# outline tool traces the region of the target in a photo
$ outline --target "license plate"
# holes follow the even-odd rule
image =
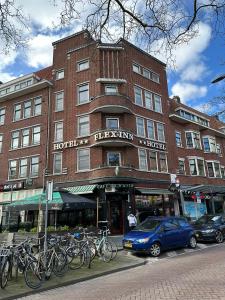
[[[132,243],[130,242],[125,242],[124,246],[128,248],[132,248]]]

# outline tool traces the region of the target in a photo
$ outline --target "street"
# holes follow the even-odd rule
[[[86,300],[84,299],[125,300],[145,300],[149,299],[162,300],[198,300],[220,300],[225,299],[225,244],[221,244],[213,247],[206,248],[202,250],[188,253],[168,258],[159,259],[149,258],[146,265],[136,268],[87,281],[57,289],[51,290],[27,297],[21,298],[25,300],[64,299],[68,300],[73,299]]]

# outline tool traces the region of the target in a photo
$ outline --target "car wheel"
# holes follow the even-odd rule
[[[158,257],[161,253],[161,247],[159,243],[153,243],[150,249],[149,250],[150,255],[154,257]]]
[[[197,241],[195,236],[191,236],[189,242],[189,247],[193,249],[195,249],[197,245]]]
[[[217,231],[216,234],[215,238],[217,243],[222,243],[223,241],[223,236],[221,231]]]

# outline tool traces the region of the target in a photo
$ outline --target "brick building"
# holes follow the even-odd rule
[[[21,220],[29,220],[35,225],[43,210],[43,192],[47,180],[54,180],[53,200],[49,208],[50,224],[67,224],[73,226],[81,223],[87,225],[96,224],[97,220],[109,220],[112,233],[121,233],[127,230],[127,214],[136,210],[165,214],[188,214],[187,198],[195,192],[203,192],[201,203],[206,202],[205,195],[211,195],[207,208],[215,211],[219,202],[223,201],[223,196],[215,196],[221,200],[212,201],[212,194],[222,193],[224,166],[224,141],[223,124],[217,120],[200,113],[173,100],[169,99],[168,94],[165,64],[121,38],[116,44],[106,44],[93,40],[86,30],[53,43],[53,65],[37,72],[0,85],[0,182],[3,190],[0,194],[1,207],[3,223],[12,209],[11,218],[19,216],[15,212],[20,211]],[[180,190],[171,190],[171,174],[176,174],[181,186]],[[212,186],[218,187],[212,191]],[[196,145],[198,139],[200,145]]]

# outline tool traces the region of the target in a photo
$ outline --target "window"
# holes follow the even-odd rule
[[[185,160],[183,159],[179,159],[178,162],[178,173],[181,174],[185,174]]]
[[[16,104],[14,107],[14,116],[13,120],[16,121],[20,120],[21,119],[22,111],[22,105],[20,104]]]
[[[217,162],[211,161],[213,162],[207,162],[208,176],[211,177],[215,177],[220,178],[221,176],[220,164],[221,163]]]
[[[209,127],[209,123],[208,120],[204,119],[189,112],[182,110],[177,110],[177,112],[176,113],[182,117],[186,119],[191,121],[196,122],[207,127]]]
[[[190,171],[190,175],[194,175],[205,176],[204,160],[203,159],[195,158],[191,158],[193,159],[189,159],[189,165]]]
[[[5,121],[5,108],[0,108],[0,125],[4,125]]]
[[[135,104],[140,105],[138,106],[143,106],[142,91],[142,89],[138,87],[134,87],[135,100]]]
[[[147,154],[145,149],[139,149],[139,169],[145,171],[149,170],[148,169],[147,160]]]
[[[220,156],[222,157],[222,151],[221,144],[216,144],[216,153]]]
[[[155,94],[154,95],[154,101],[155,109],[153,109],[157,112],[162,113],[162,112],[161,97]]]
[[[106,125],[107,129],[119,129],[119,119],[117,118],[106,118]]]
[[[22,136],[21,147],[25,147],[29,146],[29,142],[30,130],[28,127],[27,129],[23,129],[22,132]]]
[[[35,145],[40,144],[40,126],[35,126],[37,127],[33,127],[32,130],[32,144]]]
[[[155,73],[152,72],[151,75],[152,82],[153,81],[157,83],[159,83],[159,75]]]
[[[147,92],[149,91],[144,91],[145,99],[145,107],[148,109],[153,110],[152,94],[153,93]]]
[[[184,133],[186,134],[186,144],[188,148],[190,148],[201,149],[200,134],[197,132],[188,132]]]
[[[157,152],[155,151],[149,151],[150,165],[150,170],[153,171],[158,171],[157,160]]]
[[[135,64],[133,64],[133,71],[140,74],[141,73],[141,69],[139,65]]]
[[[24,103],[24,118],[30,118],[31,116],[32,111],[31,110],[32,106],[32,102],[30,100],[25,102]]]
[[[176,146],[178,147],[182,147],[182,143],[181,134],[180,132],[176,131],[175,135],[176,141]]]
[[[118,89],[117,85],[105,85],[105,93],[108,94],[117,94],[118,93]]]
[[[54,142],[59,142],[63,141],[63,122],[61,121],[56,123],[55,124],[55,129]]]
[[[62,68],[61,70],[57,70],[56,73],[56,80],[63,79],[64,77],[64,71]]]
[[[22,159],[20,159],[19,164],[19,177],[24,178],[26,178],[28,174],[28,159],[26,158]]]
[[[20,131],[16,131],[12,132],[11,149],[15,149],[19,148],[19,139]]]
[[[148,138],[153,139],[154,141],[155,137],[154,124],[155,123],[151,120],[147,120],[147,132]]]
[[[215,138],[211,137],[203,137],[203,141],[204,151],[207,152],[211,152],[215,153],[216,151],[216,142]]]
[[[78,104],[83,104],[89,102],[89,84],[86,84],[78,86]]]
[[[61,92],[57,92],[55,95],[55,110],[56,112],[61,111],[63,111],[64,107],[64,93],[62,90]]]
[[[144,120],[143,118],[138,117],[136,118],[137,126],[137,135],[143,137],[145,137],[145,133]]]
[[[89,60],[87,59],[85,60],[83,60],[79,62],[77,62],[77,71],[80,71],[85,70],[89,68]]]
[[[223,166],[221,166],[221,175],[224,180],[225,178],[225,167]]]
[[[39,156],[35,157],[31,157],[30,162],[30,176],[38,176],[39,170]]]
[[[11,179],[15,179],[17,176],[17,160],[13,160],[9,161],[9,171],[8,178]]]
[[[34,116],[41,115],[42,105],[42,98],[40,97],[38,97],[34,99]]]
[[[78,171],[89,170],[90,168],[90,149],[88,148],[82,148],[84,149],[79,149],[77,150],[77,154],[78,160],[77,158],[78,164]]]
[[[165,141],[164,126],[163,124],[159,123],[157,123],[157,133],[158,141],[164,142]]]
[[[86,136],[90,134],[90,127],[89,120],[89,116],[83,116],[78,118],[78,136]]]
[[[167,158],[166,153],[162,152],[159,152],[159,170],[162,172],[166,172],[168,171],[167,164]]]
[[[0,153],[2,153],[3,145],[3,134],[0,134]]]
[[[119,152],[108,152],[107,155],[107,165],[110,166],[119,166],[121,165],[121,161],[120,154]]]
[[[151,72],[148,70],[144,68],[143,69],[143,76],[149,79],[151,79]]]
[[[62,154],[61,152],[59,153],[54,153],[53,164],[53,174],[58,174],[62,173]]]

